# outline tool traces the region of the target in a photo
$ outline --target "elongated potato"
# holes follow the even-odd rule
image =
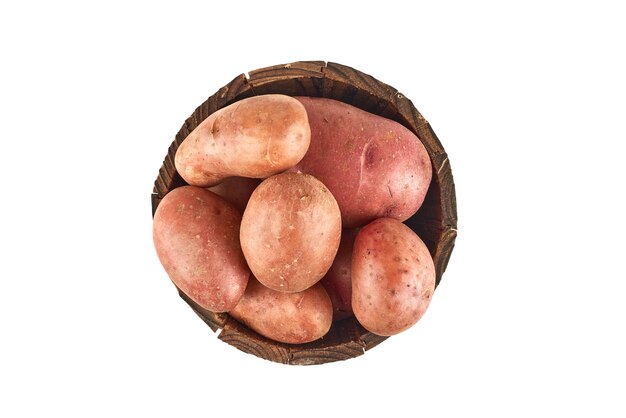
[[[218,184],[207,189],[224,198],[227,201],[231,203],[242,213],[243,213],[247,205],[247,203],[253,191],[261,182],[261,180],[242,177],[229,177]]]
[[[353,316],[352,306],[351,302],[352,286],[351,270],[353,245],[356,236],[359,230],[356,228],[352,229],[343,229],[339,248],[332,265],[324,277],[320,281],[328,293],[333,305],[333,320],[336,321]]]
[[[162,200],[156,210],[153,223],[153,238],[158,257],[170,278],[176,286],[202,307],[214,312],[225,312],[231,310],[238,302],[244,292],[250,273],[239,244],[239,228],[242,217],[235,207],[217,195],[205,189],[192,186],[183,186],[170,191]]]
[[[286,293],[273,290],[265,287],[252,276],[245,293],[235,308],[229,313],[235,318],[260,334],[273,340],[285,343],[298,344],[313,341],[323,336],[329,331],[332,321],[332,304],[324,288],[319,283],[301,292],[293,293]]]
[[[287,292],[299,292],[313,285],[323,277],[331,266],[340,242],[341,230],[341,215],[334,197],[320,181],[309,175],[298,173],[282,173],[266,179],[253,192],[242,218],[240,237],[243,252],[253,274],[263,284],[272,289]]]
[[[361,226],[379,217],[389,217],[404,221],[414,214],[422,204],[432,177],[432,169],[430,159],[423,145],[414,133],[397,122],[375,115],[339,101],[324,98],[298,97],[307,110],[311,132],[310,148],[304,157],[291,171],[300,171],[313,175],[325,184],[335,197],[341,210],[343,226],[348,228]]]
[[[404,331],[416,323],[422,316],[428,307],[435,288],[435,270],[432,258],[427,248],[420,238],[409,228],[399,221],[388,218],[380,218],[363,227],[359,232],[354,243],[352,266],[352,307],[357,320],[368,330],[378,335],[389,336]]]
[[[205,187],[215,185],[227,177],[238,176],[253,178],[265,178],[283,171],[295,165],[306,154],[310,141],[310,130],[307,113],[302,104],[294,98],[283,95],[263,95],[240,100],[213,113],[192,131],[178,147],[175,157],[175,167],[182,177],[188,184]]]

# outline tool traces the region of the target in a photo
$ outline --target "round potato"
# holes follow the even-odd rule
[[[333,305],[333,320],[336,321],[353,316],[351,300],[352,290],[352,286],[351,269],[353,244],[359,229],[355,228],[342,230],[341,242],[333,263],[327,273],[320,281],[328,293]]]
[[[422,143],[414,133],[397,122],[362,110],[343,102],[324,98],[298,97],[307,110],[311,132],[310,148],[304,157],[291,171],[300,171],[313,175],[325,184],[335,197],[341,210],[343,226],[348,228],[361,226],[377,218],[388,217],[403,221],[412,216],[419,208],[423,202],[432,177],[431,161]]]
[[[244,295],[237,305],[229,314],[263,336],[279,342],[294,344],[299,344],[313,341],[323,336],[329,331],[332,321],[332,304],[324,288],[319,283],[301,292],[293,293],[286,293],[269,289],[251,277]]]
[[[340,242],[341,232],[341,215],[336,201],[333,196],[321,182],[310,175],[298,173],[283,173],[271,177],[263,181],[255,190],[250,198],[242,219],[240,237],[243,252],[252,272],[261,283],[272,289],[285,292],[299,292],[313,285],[323,277],[331,266]]]
[[[205,309],[215,312],[225,312],[231,310],[238,302],[245,290],[250,273],[239,244],[239,227],[241,220],[241,215],[235,207],[217,195],[205,189],[192,186],[183,186],[170,191],[162,200],[156,210],[153,223],[153,237],[157,255],[170,278],[178,288]]]
[[[409,228],[399,221],[388,218],[380,218],[362,228],[355,239],[352,262],[352,307],[357,320],[370,332],[383,336],[390,336],[408,329],[420,319],[428,307],[435,288],[435,270],[432,258],[427,248],[420,238]]]
[[[207,189],[222,197],[227,201],[231,203],[242,213],[243,213],[247,205],[247,203],[254,189],[260,184],[262,180],[242,177],[229,177],[218,184]]]
[[[295,165],[306,154],[310,141],[310,129],[306,111],[299,101],[289,96],[273,94],[252,97],[240,100],[213,113],[202,122],[186,137],[177,150],[175,157],[175,165],[182,178],[191,185],[206,187],[217,184],[227,177],[238,176],[253,178],[264,178],[281,172]]]

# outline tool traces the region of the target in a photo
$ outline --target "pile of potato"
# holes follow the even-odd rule
[[[175,156],[176,169],[189,185],[175,188],[162,199],[154,215],[153,236],[158,257],[174,284],[203,308],[215,312],[226,312],[258,333],[276,341],[293,344],[309,342],[325,336],[334,321],[353,316],[368,330],[384,337],[407,330],[420,319],[429,305],[435,286],[435,269],[430,253],[420,238],[402,222],[412,216],[422,204],[432,177],[431,162],[423,145],[412,132],[398,123],[331,99],[277,95],[263,95],[240,100],[210,115],[182,142]]]

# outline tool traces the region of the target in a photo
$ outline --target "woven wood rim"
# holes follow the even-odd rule
[[[408,98],[392,87],[358,70],[336,63],[320,61],[304,61],[258,69],[236,77],[201,104],[185,122],[169,148],[155,183],[151,198],[153,215],[160,201],[170,190],[186,184],[175,170],[174,157],[179,144],[205,119],[217,110],[241,99],[257,95],[276,93],[297,96],[325,97],[345,102],[372,113],[397,121],[415,133],[423,143],[431,159],[433,167],[433,178],[423,205],[417,213],[405,223],[419,235],[428,247],[434,260],[436,269],[436,285],[440,283],[453,249],[457,233],[457,217],[455,188],[449,159],[442,145],[429,124]],[[225,313],[216,314],[201,308],[179,290],[180,295],[209,327],[216,333],[220,328],[219,339],[243,351],[267,360],[287,364],[321,364],[360,356],[386,339],[366,331],[353,317],[334,323],[328,334],[321,339],[307,344],[294,345],[278,343],[261,336]]]

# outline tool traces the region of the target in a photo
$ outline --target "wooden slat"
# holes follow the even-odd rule
[[[178,289],[179,295],[210,328],[215,332],[219,329],[224,327],[225,324],[229,317],[226,313],[216,313],[206,310],[196,303],[189,297],[185,293]]]

